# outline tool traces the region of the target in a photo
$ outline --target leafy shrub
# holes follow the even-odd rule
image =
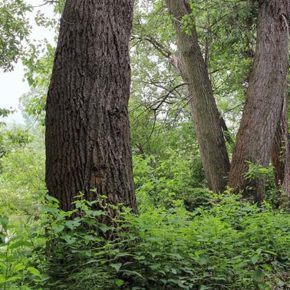
[[[2,261],[0,273],[2,283],[9,283],[22,289],[180,289],[274,289],[281,289],[289,287],[287,283],[289,277],[290,257],[289,249],[290,237],[290,223],[289,214],[273,211],[267,204],[263,208],[241,201],[239,196],[227,195],[212,196],[211,205],[206,204],[190,212],[185,209],[182,200],[173,202],[171,209],[149,207],[137,216],[133,215],[125,209],[114,207],[114,211],[119,213],[114,219],[109,218],[107,206],[102,202],[90,202],[80,199],[75,202],[75,210],[68,212],[60,211],[56,202],[51,197],[39,219],[33,222],[37,229],[33,230],[28,225],[20,231],[10,228],[13,238],[8,244],[2,241],[0,248]],[[2,219],[2,236],[6,229]]]
[[[44,176],[44,156],[41,150],[29,146],[25,148],[15,150],[2,158],[1,162],[3,171],[0,177],[0,202],[3,208],[10,209],[10,215],[18,211],[18,214],[30,215],[31,217],[36,216],[39,211],[40,203],[45,193]]]
[[[58,209],[58,205],[56,200],[49,198],[48,206],[45,207],[45,213],[44,226],[46,229],[47,246],[42,254],[46,261],[47,271],[49,278],[45,286],[56,289],[111,289],[115,284],[112,273],[115,271],[115,264],[110,262],[113,257],[116,259],[117,253],[113,242],[107,239],[105,234],[111,234],[115,230],[104,223],[98,222],[98,218],[109,217],[106,213],[105,208],[98,210],[92,210],[92,207],[98,202],[89,202],[82,199],[75,201],[75,210],[69,212],[65,212]]]
[[[26,281],[30,287],[37,284],[44,289],[206,289],[272,289],[276,287],[287,288],[288,270],[290,265],[289,236],[290,225],[289,214],[272,211],[267,205],[262,209],[250,204],[240,201],[240,197],[226,194],[212,199],[213,204],[197,208],[191,213],[183,207],[183,201],[176,201],[171,209],[150,207],[136,216],[124,209],[114,207],[120,214],[108,223],[108,210],[104,203],[90,202],[80,199],[75,202],[76,209],[68,213],[59,210],[56,202],[50,199],[41,220],[42,236],[37,236],[38,242],[46,240],[37,250],[30,245],[30,250],[38,262],[26,267],[21,281]],[[17,261],[12,259],[12,269]],[[15,284],[19,282],[15,277]],[[31,275],[34,279],[31,283]]]
[[[5,127],[3,128],[2,129],[0,125],[0,158],[1,158],[10,152],[19,149],[23,149],[25,146],[33,141],[33,137],[28,131],[23,129],[19,127],[17,127],[10,129],[10,130]]]
[[[20,226],[19,222],[15,218],[14,220],[1,213],[0,214],[0,289],[30,289],[39,287],[42,283],[43,278],[39,270],[37,269],[40,265],[38,264],[40,256],[37,253],[39,249],[45,247],[45,239],[43,235],[38,233],[39,229],[30,219],[22,217]]]
[[[194,192],[199,190],[194,189],[198,187],[200,191],[208,191],[205,189],[201,189],[203,182],[203,174],[199,163],[191,160],[190,158],[186,158],[180,153],[169,150],[167,150],[168,156],[166,159],[159,159],[152,156],[142,157],[144,156],[134,156],[134,177],[136,188],[136,193],[141,209],[149,204],[156,206],[164,205],[168,208],[171,207],[174,200],[185,199],[189,197]]]
[[[239,201],[239,197],[229,196],[222,196],[214,207],[210,209],[202,208],[193,213],[189,213],[179,205],[172,211],[152,209],[136,218],[132,222],[135,233],[139,238],[140,242],[132,252],[137,260],[133,265],[135,270],[145,278],[143,280],[136,277],[132,286],[140,285],[144,289],[222,289],[226,287],[230,289],[271,289],[276,286],[286,285],[290,254],[287,245],[290,241],[289,231],[290,227],[289,215],[284,213],[274,213],[269,207],[261,211],[258,207]],[[241,227],[236,227],[239,221]]]

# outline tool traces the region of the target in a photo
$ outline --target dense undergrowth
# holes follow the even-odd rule
[[[51,200],[43,207],[38,220],[23,216],[21,225],[15,221],[9,221],[6,216],[1,216],[2,233],[1,254],[1,286],[5,289],[288,289],[290,259],[289,250],[290,238],[289,234],[290,222],[289,215],[281,212],[274,212],[267,204],[262,208],[241,201],[239,196],[227,194],[219,196],[211,195],[207,202],[191,211],[186,210],[182,201],[176,201],[169,210],[162,207],[156,208],[150,205],[136,217],[125,210],[121,211],[119,217],[114,220],[113,227],[95,220],[106,215],[106,208],[91,210],[92,203],[82,200],[76,201],[76,211],[68,213],[58,210],[57,203]],[[72,215],[78,215],[72,220],[67,218]]]
[[[0,289],[179,289],[288,289],[290,277],[289,273],[290,263],[290,214],[276,207],[276,201],[278,197],[269,181],[268,192],[268,200],[260,207],[247,202],[228,191],[220,195],[215,195],[205,188],[203,175],[198,157],[185,154],[186,149],[172,150],[173,146],[167,150],[162,149],[162,154],[135,154],[134,161],[136,191],[139,207],[139,213],[136,217],[127,210],[120,207],[113,209],[119,213],[111,223],[103,223],[99,220],[107,220],[107,207],[103,201],[87,202],[80,197],[76,202],[76,211],[67,213],[58,209],[57,202],[51,198],[46,198],[43,175],[43,154],[40,145],[42,141],[35,140],[18,146],[12,144],[1,159],[0,192]],[[254,168],[250,174],[256,174]]]

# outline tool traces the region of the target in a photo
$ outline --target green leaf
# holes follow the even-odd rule
[[[30,242],[22,240],[17,240],[19,241],[14,242],[9,245],[9,249],[15,249],[21,247],[29,247],[33,245]]]
[[[21,264],[23,263],[19,263],[15,265],[13,269],[15,273],[16,272],[20,271],[24,269],[25,269],[25,265]]]
[[[265,275],[264,274],[261,270],[256,270],[255,272],[254,270],[253,277],[254,281],[258,282],[262,282]]]
[[[65,235],[64,237],[63,235],[63,238],[66,242],[67,244],[71,245],[75,243],[76,239],[76,238],[69,235]]]
[[[72,230],[76,228],[81,224],[79,220],[75,220],[71,221],[66,221],[65,225],[70,229]]]
[[[52,230],[55,231],[53,232],[57,234],[63,231],[64,227],[63,225],[53,224],[52,226]]]
[[[205,265],[209,262],[208,261],[207,257],[203,256],[201,256],[200,258],[199,256],[198,263],[201,265]]]
[[[15,282],[23,279],[23,277],[18,275],[10,277],[5,281],[10,282]]]
[[[6,280],[5,276],[1,275],[0,276],[0,284],[3,283],[7,282],[6,281]]]
[[[100,224],[99,227],[102,232],[105,233],[111,229],[110,227],[104,224]]]
[[[125,273],[129,275],[134,275],[139,277],[140,278],[145,279],[145,277],[144,277],[139,273],[135,271],[127,270],[121,270],[122,273]]]
[[[254,264],[255,264],[259,261],[260,257],[259,255],[255,255],[251,258],[251,262]]]
[[[119,271],[122,266],[122,264],[120,263],[113,263],[115,264],[111,264],[109,265],[113,268],[118,272],[119,272]]]
[[[34,275],[34,276],[41,277],[41,273],[36,268],[32,267],[28,267],[27,269],[30,273]]]
[[[126,283],[124,281],[120,279],[116,279],[115,282],[116,286],[120,287]]]
[[[94,210],[96,211],[92,211],[92,216],[96,217],[104,215],[104,212],[100,210]]]
[[[2,229],[7,230],[8,226],[9,220],[7,216],[0,216],[0,225],[4,228]]]

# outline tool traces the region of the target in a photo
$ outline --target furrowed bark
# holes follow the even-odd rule
[[[265,1],[260,1],[258,20],[257,39],[257,46],[253,69],[251,74],[246,96],[246,101],[233,155],[229,179],[229,186],[236,191],[243,191],[245,197],[249,197],[254,199],[259,202],[263,201],[263,197],[265,186],[265,181],[263,177],[258,177],[254,180],[247,180],[245,175],[248,170],[248,166],[247,161],[257,164],[264,167],[268,166],[271,155],[271,151],[274,141],[275,133],[280,119],[285,91],[288,65],[288,54],[289,22],[290,4],[289,0],[269,0]]]
[[[281,204],[289,204],[290,198],[290,166],[289,168],[290,162],[290,137],[287,117],[288,115],[289,105],[286,98],[284,98],[283,110],[282,110],[279,123],[276,132],[273,146],[272,151],[272,162],[274,169],[275,181],[277,189],[281,191]]]
[[[189,34],[185,32],[182,23],[183,18],[191,12],[188,4],[186,0],[166,0],[167,6],[172,17],[177,36],[177,44],[180,56],[180,64],[176,65],[181,73],[182,77],[188,85],[190,96],[189,102],[191,107],[196,132],[199,145],[202,162],[208,184],[210,188],[215,192],[222,192],[225,188],[230,165],[226,147],[225,137],[223,133],[221,117],[218,111],[214,97],[211,83],[209,77],[205,61],[202,55],[197,36],[196,28],[192,27]]]
[[[282,108],[280,119],[276,131],[273,145],[272,150],[272,162],[274,169],[275,181],[277,188],[281,188],[282,185],[284,180],[285,168],[285,163],[286,159],[285,158],[285,154],[287,146],[286,142],[287,142],[288,133],[286,116],[285,113],[286,113],[284,108]],[[285,106],[285,102],[283,106],[283,107]]]
[[[128,103],[130,88],[129,40],[132,22],[133,0],[67,0],[61,20],[60,33],[55,58],[52,76],[47,99],[46,112],[46,182],[49,194],[57,198],[63,210],[72,210],[74,198],[82,192],[88,200],[94,200],[99,195],[105,195],[111,204],[123,203],[137,212],[133,183],[128,112]]]

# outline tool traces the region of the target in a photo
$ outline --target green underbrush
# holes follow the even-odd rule
[[[163,152],[163,158],[152,155],[134,157],[136,193],[139,207],[139,215],[132,215],[128,209],[117,206],[110,208],[104,203],[105,197],[98,201],[90,202],[83,200],[81,196],[75,203],[75,210],[71,212],[63,212],[58,207],[57,201],[46,197],[43,174],[43,150],[34,142],[21,147],[14,147],[1,158],[0,191],[0,289],[135,289],[285,289],[289,288],[290,249],[290,215],[271,202],[277,194],[270,183],[268,192],[269,200],[259,207],[246,201],[228,191],[220,195],[215,195],[204,187],[204,177],[198,157],[185,157],[180,151],[168,150]],[[113,210],[116,214],[114,219],[110,218],[107,213]]]

